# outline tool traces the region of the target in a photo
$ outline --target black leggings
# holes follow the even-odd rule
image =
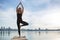
[[[17,20],[18,32],[20,36],[20,30],[21,26],[25,26],[29,24],[28,23],[22,20],[22,14],[17,14]],[[23,25],[20,25],[21,22]]]

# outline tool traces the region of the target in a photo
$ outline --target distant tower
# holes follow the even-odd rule
[[[5,26],[4,29],[5,31]]]
[[[3,28],[1,25],[1,30],[2,32]]]
[[[8,30],[9,32],[11,28],[9,26]]]
[[[1,28],[2,30],[2,25]]]
[[[40,31],[40,28],[39,29]]]

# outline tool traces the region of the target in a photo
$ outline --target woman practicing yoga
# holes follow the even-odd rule
[[[19,36],[20,36],[20,30],[21,26],[25,26],[29,24],[28,23],[22,20],[22,16],[23,14],[24,8],[21,2],[20,2],[16,8],[17,16],[17,24]],[[21,5],[21,7],[18,6]],[[22,25],[19,24],[22,23]]]

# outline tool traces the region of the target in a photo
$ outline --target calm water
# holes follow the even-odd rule
[[[42,32],[36,31],[21,31],[21,35],[23,36],[27,36],[25,37],[29,40],[60,40],[60,32],[58,31],[53,31],[55,32],[51,31],[47,32],[48,31],[40,31]],[[18,32],[16,31],[9,31],[11,32],[6,31],[2,32],[0,30],[0,40],[11,40],[11,38],[15,37],[13,36],[18,36]]]

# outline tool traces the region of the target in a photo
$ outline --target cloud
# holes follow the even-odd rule
[[[60,8],[56,8],[58,9],[52,9],[47,12],[47,14],[46,14],[41,18],[43,19],[45,23],[49,24],[49,23],[56,26],[56,25],[59,26],[60,26],[60,20],[59,22],[60,18],[59,20],[60,16],[59,17],[60,13],[60,10],[59,12]]]
[[[15,22],[15,18],[14,20],[15,14],[15,12],[13,8],[10,8],[4,11],[2,11],[0,12],[1,16],[0,14],[0,19],[1,21],[0,26],[7,26],[5,27],[12,26],[12,25],[15,26],[13,25]]]
[[[23,2],[23,3],[26,9],[28,9],[30,11],[36,11],[40,10],[45,9],[50,2],[50,0],[26,0],[24,1]]]
[[[26,9],[24,10],[24,14],[23,14],[23,20],[29,23],[29,26],[28,27],[22,27],[22,28],[60,28],[59,26],[60,26],[60,19],[59,18],[60,18],[60,7],[59,7],[59,3],[55,3],[55,0],[52,1],[52,0],[29,0],[27,1],[27,0],[23,0],[24,8]],[[0,26],[3,26],[3,25],[5,26],[8,27],[8,26],[11,26],[12,28],[16,28],[18,26],[16,25],[16,19],[18,19],[16,18],[16,12],[15,9],[12,7],[6,9],[6,10],[0,10],[0,21],[1,21]],[[40,9],[41,7],[43,10]],[[44,5],[46,5],[46,7]],[[46,8],[44,9],[44,7]],[[34,10],[33,12],[32,10]],[[0,3],[1,6],[2,6]],[[31,9],[31,12],[30,9]],[[57,4],[58,4],[58,5]],[[39,10],[38,10],[39,9]]]
[[[51,1],[49,0],[31,0],[31,2],[32,4],[37,6],[42,4],[45,3],[49,3]]]
[[[60,18],[60,8],[55,7],[53,8],[49,8],[49,9],[36,12],[33,13],[31,17],[32,21],[31,19],[32,25],[32,27],[35,28],[40,28],[38,27],[43,28],[59,28],[60,24],[60,20],[59,22]],[[34,13],[35,13],[35,14],[34,15]]]
[[[14,8],[7,8],[5,11],[3,10],[0,11],[0,22],[1,20],[0,26],[10,27],[9,26],[12,28],[17,28],[17,23],[16,25],[17,20],[17,16],[16,11]],[[29,23],[29,18],[30,20],[29,16],[30,18],[30,12],[27,10],[25,10],[23,16],[23,20]],[[27,27],[25,27],[25,28],[29,28]],[[23,28],[24,28],[24,27],[23,27]]]
[[[24,28],[60,28],[59,25],[60,27],[60,18],[59,20],[60,16],[60,8],[56,8],[58,7],[54,8],[50,8],[45,10],[33,12],[29,11],[25,9],[23,16],[23,20],[29,23],[29,26],[27,27],[21,27]],[[16,19],[16,12],[14,8],[8,8],[8,9],[4,11],[0,11],[1,15],[0,13],[0,22],[1,20],[0,26],[4,26],[9,27],[10,26],[12,28],[17,28],[16,21],[17,17]]]
[[[59,10],[60,10],[59,8],[54,9],[56,8],[51,8],[53,9],[43,10],[45,11],[34,12],[30,12],[26,10],[25,11],[23,15],[23,20],[29,22],[30,25],[31,23],[30,27],[22,27],[25,28],[40,28],[38,27],[45,28],[55,28],[56,26],[60,26],[60,22],[59,19],[60,21],[59,16],[60,18],[59,14],[60,16],[59,12],[60,14]],[[0,17],[2,18],[0,18],[2,21],[1,25],[2,23],[3,25],[1,26],[5,25],[3,26],[10,26],[14,28],[16,27],[16,14],[14,9],[12,8],[10,8],[5,11],[0,12],[2,13]]]

